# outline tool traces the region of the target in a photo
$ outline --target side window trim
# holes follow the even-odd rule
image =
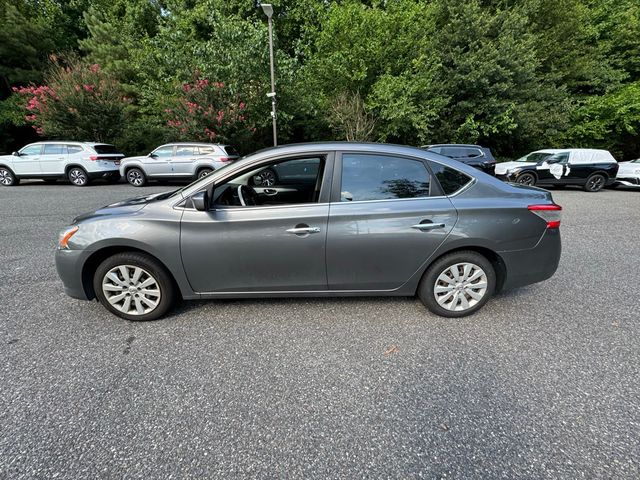
[[[404,198],[400,198],[377,200],[359,200],[352,203],[367,202],[381,202],[396,201],[419,200],[423,200],[431,198],[436,198],[444,196],[440,187],[439,182],[434,182],[435,176],[429,167],[428,163],[424,158],[405,154],[390,153],[384,152],[384,156],[394,157],[421,162],[424,166],[429,176],[429,195],[425,197]],[[375,155],[375,152],[354,150],[352,151],[337,151],[333,167],[334,172],[331,190],[331,196],[328,202],[333,203],[346,204],[341,199],[342,177],[342,160],[344,154]]]

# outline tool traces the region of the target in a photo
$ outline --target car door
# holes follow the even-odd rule
[[[536,172],[538,179],[538,183],[543,184],[561,184],[570,183],[573,178],[573,173],[568,165],[570,156],[570,152],[559,152],[545,158],[540,165],[536,166]]]
[[[329,151],[314,154],[323,164],[318,173],[319,195],[297,203],[240,207],[236,206],[214,205],[206,212],[185,208],[181,225],[181,250],[183,264],[191,286],[197,293],[232,294],[236,292],[270,292],[323,291],[327,289],[325,254],[325,243],[329,210],[328,202],[331,179],[333,156]],[[248,180],[261,168],[247,167],[241,174]],[[214,191],[223,190],[229,185],[234,185],[233,181],[217,185]],[[273,162],[281,162],[286,158],[279,158]]]
[[[36,144],[32,145],[29,145],[20,150],[17,155],[14,155],[13,159],[12,168],[15,174],[19,176],[35,176],[40,175],[41,171],[40,162],[40,156],[42,149],[42,144]]]
[[[177,145],[174,153],[171,159],[171,176],[194,176],[194,164],[197,159],[197,147],[192,145]]]
[[[441,194],[439,186],[423,160],[409,157],[361,153],[343,152],[336,160],[327,237],[327,273],[329,289],[334,291],[349,290],[391,290],[399,288],[412,277],[443,242],[457,221],[457,213],[450,200]]]
[[[146,157],[143,160],[143,165],[146,175],[153,177],[167,177],[171,176],[171,159],[174,153],[174,146],[170,145],[166,145],[157,148]]]
[[[40,163],[41,173],[44,175],[63,175],[65,172],[65,168],[68,158],[67,146],[63,144],[44,144],[41,156],[40,157]]]

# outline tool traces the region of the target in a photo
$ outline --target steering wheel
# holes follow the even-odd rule
[[[243,185],[239,185],[237,191],[237,195],[240,202],[242,206],[253,206],[257,205],[258,196],[255,190],[249,186]]]

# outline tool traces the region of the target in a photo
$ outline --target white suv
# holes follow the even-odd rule
[[[130,157],[123,159],[120,168],[120,173],[133,186],[140,187],[146,184],[148,180],[186,179],[190,180],[202,177],[236,160],[239,156],[235,148],[227,145],[200,143],[173,143],[160,146],[146,156]]]
[[[119,170],[120,161],[125,155],[116,151],[114,146],[109,144],[66,141],[36,142],[28,145],[10,155],[0,156],[0,184],[4,186],[18,185],[21,179],[42,179],[49,183],[61,179],[68,179],[74,186],[85,186],[93,179],[101,178],[113,182],[118,181],[120,177]]]

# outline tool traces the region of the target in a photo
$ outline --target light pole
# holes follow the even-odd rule
[[[276,106],[275,78],[274,65],[273,34],[273,6],[270,4],[260,4],[258,1],[258,4],[262,9],[268,20],[269,43],[270,63],[271,91],[266,95],[271,98],[272,109],[271,113],[273,126],[273,142],[274,146],[277,146],[277,129]]]

